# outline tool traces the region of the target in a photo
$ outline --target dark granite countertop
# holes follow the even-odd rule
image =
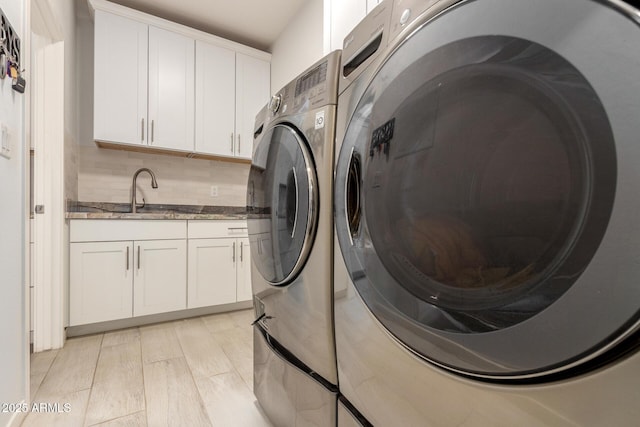
[[[67,205],[66,219],[139,219],[160,220],[164,219],[185,220],[242,220],[247,218],[246,207],[226,206],[186,205],[158,204],[148,204],[142,208],[138,208],[138,212],[134,214],[130,212],[130,204],[125,203],[92,202],[70,201]]]

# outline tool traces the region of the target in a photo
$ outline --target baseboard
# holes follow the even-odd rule
[[[237,303],[226,304],[178,311],[130,318],[84,325],[71,326],[66,328],[66,336],[67,338],[104,332],[157,323],[177,320],[192,317],[229,312],[253,307],[253,302],[250,300]]]

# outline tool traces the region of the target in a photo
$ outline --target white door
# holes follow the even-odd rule
[[[147,124],[147,51],[148,25],[102,11],[95,10],[94,88],[94,136],[95,140],[132,144],[146,144],[148,140]]]
[[[253,135],[253,131],[256,115],[264,105],[268,102],[270,94],[270,62],[262,60],[239,53],[236,53],[236,132],[235,155],[238,157],[250,159],[252,157]]]
[[[133,250],[132,242],[90,242],[88,243],[70,243],[70,326],[127,318],[132,316]]]
[[[133,303],[134,311],[134,316],[138,316],[185,309],[186,305],[186,287],[187,281],[186,260],[186,240],[150,240],[152,241],[134,241],[135,261]]]
[[[252,299],[251,274],[251,258],[249,242],[249,238],[239,238],[237,240],[239,247],[239,256],[237,260],[237,280],[236,284],[237,288],[237,295],[236,297],[238,302],[250,300]]]
[[[231,238],[222,238],[218,239],[197,239],[189,240],[188,269],[188,308],[192,308],[222,304],[232,303],[236,301],[236,271],[234,250],[237,250],[236,239]]]
[[[189,151],[194,150],[194,92],[195,42],[191,38],[162,29],[149,26],[149,104],[148,108],[150,145],[155,147]]]
[[[196,84],[195,151],[201,153],[228,156],[234,156],[235,110],[235,51],[216,46],[200,41],[196,41]]]

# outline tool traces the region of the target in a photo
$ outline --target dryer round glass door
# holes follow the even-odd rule
[[[303,137],[292,127],[284,125],[276,125],[267,130],[256,148],[249,174],[247,195],[248,225],[252,260],[260,273],[272,285],[285,285],[297,276],[306,261],[312,245],[317,221],[317,181],[311,156]]]
[[[426,359],[454,371],[483,378],[508,379],[541,377],[566,370],[604,353],[635,330],[640,308],[640,262],[640,232],[627,221],[640,205],[640,177],[634,164],[640,161],[640,85],[627,74],[640,66],[640,28],[624,11],[595,2],[524,0],[464,1],[434,18],[423,17],[407,38],[392,46],[358,103],[347,126],[336,170],[336,227],[341,249],[355,286],[368,308],[399,342]]]

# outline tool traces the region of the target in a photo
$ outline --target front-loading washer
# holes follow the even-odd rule
[[[316,63],[274,95],[270,103],[257,117],[252,165],[249,172],[247,197],[248,227],[252,260],[252,284],[256,317],[254,325],[254,394],[274,425],[305,425],[334,426],[336,422],[337,394],[337,373],[334,338],[332,269],[333,255],[333,216],[332,209],[335,124],[340,51],[335,51]]]
[[[640,12],[626,2],[586,0],[504,0],[422,1],[394,0],[378,6],[379,23],[367,18],[345,39],[338,111],[335,186],[335,228],[337,239],[334,270],[336,344],[340,392],[353,409],[374,425],[630,425],[640,418],[640,285],[640,232],[634,219],[640,205],[640,120],[640,49]]]

